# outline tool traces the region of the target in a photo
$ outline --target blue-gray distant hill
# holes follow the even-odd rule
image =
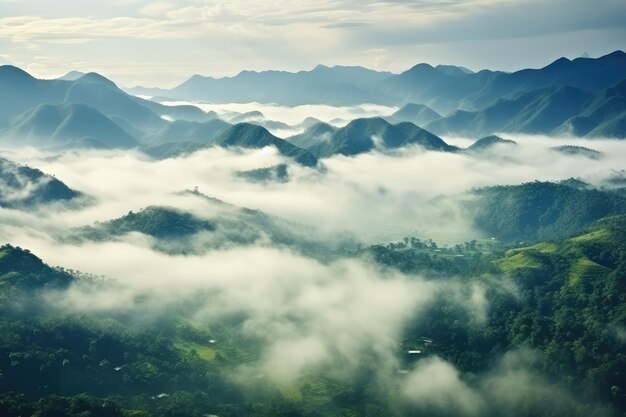
[[[179,123],[171,126],[181,130],[172,134],[162,135],[160,142],[142,147],[142,151],[156,159],[165,159],[190,154],[199,150],[213,147],[232,148],[259,149],[269,146],[274,146],[283,155],[302,165],[312,167],[317,165],[317,159],[312,153],[285,140],[272,135],[266,128],[250,123],[239,123],[235,125],[224,124],[216,124],[212,121],[202,124]],[[182,141],[166,140],[176,138],[183,139]]]
[[[273,135],[263,127],[247,123],[241,123],[231,127],[219,135],[209,142],[209,146],[232,147],[236,147],[252,149],[259,149],[268,146],[275,146],[282,155],[292,158],[297,162],[305,166],[315,166],[317,163],[317,158],[312,153],[289,142]]]
[[[0,131],[0,144],[6,147],[19,146],[33,146],[43,148],[95,148],[99,149],[118,148],[131,148],[137,146],[138,142],[127,132],[94,108],[84,104],[74,103],[70,104],[45,104],[37,107],[13,118],[8,129]]]
[[[203,122],[198,122],[178,120],[168,124],[145,140],[144,144],[153,146],[172,142],[176,143],[191,142],[205,145],[209,143],[211,139],[222,133],[232,126],[231,124],[219,119],[214,119]]]
[[[487,108],[476,112],[458,111],[447,117],[436,120],[426,125],[426,128],[438,134],[448,134],[474,136],[499,132],[559,135],[569,135],[591,137],[605,137],[626,138],[626,79],[609,88],[594,92],[572,87],[550,87],[534,90],[511,99],[502,99]]]
[[[338,105],[380,102],[381,97],[376,90],[375,85],[393,74],[375,71],[360,67],[335,66],[331,67],[319,65],[312,70],[293,73],[284,71],[243,71],[233,77],[216,78],[196,75],[171,90],[136,88],[128,90],[135,94],[161,95],[174,98],[223,103],[244,102],[277,103],[287,105],[314,104],[329,104]],[[392,99],[385,100],[390,104]]]
[[[608,88],[626,77],[626,54],[620,50],[599,58],[577,58],[573,60],[561,58],[542,68],[536,69],[525,69],[510,73],[487,70],[473,72],[461,67],[419,64],[400,74],[378,72],[359,67],[330,67],[318,66],[312,70],[293,73],[282,71],[244,71],[234,77],[216,78],[195,75],[180,85],[170,90],[134,88],[129,91],[139,94],[161,95],[181,99],[192,99],[213,102],[255,102],[294,105],[317,103],[340,105],[371,103],[400,106],[411,103],[419,103],[429,107],[439,114],[446,115],[456,110],[476,111],[484,108],[503,98],[509,98],[541,88],[567,86],[589,91],[596,91]]]
[[[495,135],[491,135],[477,140],[470,146],[465,149],[466,152],[473,153],[478,153],[490,150],[497,146],[518,146],[517,142],[508,139],[504,139]]]
[[[409,103],[404,106],[386,118],[390,123],[410,122],[419,126],[424,125],[428,123],[441,118],[442,116],[428,107],[422,104]]]
[[[552,147],[550,149],[561,154],[569,156],[582,156],[591,159],[598,160],[603,158],[604,154],[601,152],[587,147],[572,145],[562,145],[560,146]]]
[[[457,149],[447,144],[439,137],[409,122],[405,122],[394,125],[381,118],[366,118],[364,119],[357,119],[342,128],[334,128],[323,123],[314,125],[309,128],[302,134],[289,138],[289,141],[306,149],[318,158],[325,158],[337,154],[351,156],[371,151],[376,149],[381,151],[397,149],[408,146],[419,146],[427,150],[450,152]]]
[[[423,103],[443,115],[456,110],[466,110],[473,111],[482,109],[503,98],[509,98],[541,88],[552,87],[572,87],[588,91],[596,91],[608,88],[626,78],[626,53],[617,51],[596,59],[588,58],[577,58],[573,60],[561,58],[547,66],[539,69],[525,69],[511,73],[483,70],[476,73],[452,72],[425,64],[419,64],[405,72],[382,81],[378,89],[384,97],[394,97],[395,103]]]
[[[17,164],[4,158],[0,158],[0,207],[7,208],[31,210],[54,203],[68,203],[73,201],[77,202],[79,198],[84,196],[80,192],[73,190],[57,179],[44,173],[37,169]]]
[[[85,75],[87,73],[75,70],[72,70],[62,76],[57,78],[59,80],[64,80],[73,81],[78,79]]]
[[[175,119],[202,122],[217,118],[214,112],[206,113],[193,106],[167,106],[129,95],[123,91],[112,81],[96,73],[79,74],[73,73],[66,79],[47,80],[37,79],[17,67],[6,65],[0,67],[0,130],[7,134],[26,132],[30,141],[39,132],[53,133],[60,127],[54,140],[63,142],[62,134],[68,133],[67,141],[71,142],[81,137],[85,139],[82,145],[92,143],[98,147],[129,147],[134,140],[139,141],[165,128],[171,120]],[[71,124],[66,127],[62,120],[57,127],[55,120],[66,118]],[[81,113],[80,118],[85,117],[85,121],[76,120],[76,113]]]

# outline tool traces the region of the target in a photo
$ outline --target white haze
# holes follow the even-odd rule
[[[325,169],[304,168],[290,163],[290,182],[265,184],[249,183],[233,174],[240,171],[275,165],[286,160],[272,148],[242,151],[213,148],[181,158],[153,161],[136,152],[92,151],[51,155],[30,149],[5,153],[7,158],[36,167],[95,199],[96,204],[72,211],[37,211],[30,213],[0,208],[0,233],[2,240],[29,249],[47,263],[107,276],[121,285],[92,292],[76,286],[66,293],[50,295],[71,311],[117,311],[134,308],[136,301],[146,294],[166,305],[199,294],[210,294],[194,315],[200,321],[231,315],[243,316],[243,331],[265,343],[258,362],[252,369],[241,368],[242,375],[261,371],[279,381],[289,381],[318,366],[340,364],[349,372],[374,356],[382,379],[398,373],[393,351],[403,325],[442,292],[458,294],[458,303],[471,312],[471,325],[483,325],[488,304],[481,286],[473,286],[469,292],[457,291],[460,282],[439,283],[378,268],[362,260],[339,260],[325,264],[283,248],[254,245],[217,250],[194,256],[170,256],[150,249],[150,239],[135,233],[118,242],[74,244],[60,244],[52,236],[67,229],[117,217],[149,205],[175,206],[209,219],[212,213],[203,199],[174,193],[196,187],[203,193],[236,205],[252,208],[315,227],[322,233],[347,231],[366,244],[399,239],[410,234],[450,243],[481,237],[454,199],[432,199],[461,194],[474,187],[576,177],[598,184],[616,170],[624,169],[626,142],[603,140],[591,141],[505,135],[520,142],[519,148],[497,147],[486,156],[431,152],[415,148],[388,153],[376,152],[355,157],[338,156],[321,161]],[[470,386],[453,366],[438,358],[417,365],[398,389],[406,399],[466,415],[480,415],[491,399],[489,391],[505,386],[522,392],[527,397],[535,394],[532,375],[505,364]],[[605,152],[601,160],[562,155],[547,148],[565,143],[586,146]],[[568,395],[541,381],[543,385],[567,400]],[[519,396],[501,399],[515,406]],[[500,377],[510,385],[499,384]]]
[[[294,106],[287,106],[275,104],[249,103],[228,103],[224,104],[214,103],[179,101],[164,101],[160,104],[169,105],[193,105],[206,112],[214,111],[222,118],[228,121],[233,114],[260,111],[264,116],[266,120],[278,121],[294,127],[294,132],[282,132],[289,134],[295,134],[304,129],[295,127],[309,117],[312,117],[337,126],[342,126],[354,119],[381,116],[389,116],[399,108],[374,104],[363,104],[351,106],[335,106],[323,104],[310,104]]]
[[[515,184],[536,180],[561,180],[576,176],[597,185],[613,173],[625,168],[626,142],[606,140],[549,139],[544,137],[522,137],[507,135],[521,144],[517,148],[497,147],[485,157],[457,153],[425,152],[416,147],[386,154],[377,152],[351,157],[338,156],[322,160],[323,170],[306,168],[293,164],[289,166],[290,182],[262,184],[247,182],[232,174],[236,172],[275,165],[286,160],[271,147],[260,150],[233,151],[217,148],[200,151],[186,157],[153,161],[139,153],[108,151],[66,152],[55,157],[33,150],[5,154],[7,158],[36,167],[60,179],[69,186],[95,198],[99,203],[81,210],[32,215],[0,209],[0,220],[5,224],[20,223],[33,225],[35,230],[84,225],[113,218],[149,205],[169,205],[189,210],[200,216],[207,216],[202,201],[189,197],[175,196],[176,192],[197,187],[202,193],[239,206],[257,209],[290,220],[310,225],[324,232],[349,232],[366,243],[394,240],[410,235],[451,243],[479,237],[460,207],[446,199],[432,200],[439,196],[458,195],[473,188],[501,184]],[[595,160],[580,156],[567,156],[547,149],[562,144],[573,144],[595,148],[604,153],[604,158]]]

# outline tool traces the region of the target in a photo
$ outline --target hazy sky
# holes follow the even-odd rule
[[[107,0],[0,0],[0,62],[17,65],[40,77],[56,77],[72,69],[100,72],[127,86],[144,85],[173,86],[195,73],[218,76],[233,75],[243,69],[309,69],[320,63],[328,65],[357,65],[399,72],[421,62],[463,65],[475,70],[483,68],[513,70],[525,67],[540,67],[561,56],[574,58],[586,52],[593,57],[626,48],[626,1],[622,0],[306,0]]]

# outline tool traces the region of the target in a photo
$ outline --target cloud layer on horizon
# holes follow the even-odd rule
[[[461,2],[427,0],[415,1],[392,0],[377,2],[358,2],[353,0],[293,1],[266,2],[258,1],[118,1],[112,4],[92,1],[62,4],[37,1],[14,2],[0,1],[0,47],[7,51],[3,59],[23,66],[41,76],[59,75],[71,69],[99,71],[126,84],[170,84],[182,81],[193,73],[212,75],[234,74],[243,69],[304,69],[319,64],[348,64],[400,71],[420,62],[456,64],[478,69],[486,67],[509,70],[529,66],[541,66],[563,55],[574,57],[587,51],[594,56],[624,48],[626,5],[618,0],[572,1],[469,0]]]

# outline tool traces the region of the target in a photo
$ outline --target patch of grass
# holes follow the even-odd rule
[[[195,350],[199,358],[211,363],[215,358],[217,351],[214,347],[200,344],[192,342],[180,341],[175,343],[175,346],[180,350],[186,353],[188,353]]]
[[[591,242],[604,241],[610,238],[611,234],[609,230],[605,229],[598,229],[600,230],[595,230],[589,233],[570,239],[569,241],[575,243],[582,243]]]
[[[497,266],[501,268],[505,273],[509,274],[517,270],[524,269],[530,269],[537,268],[541,267],[541,263],[535,259],[526,252],[522,252],[509,256],[507,256],[501,260],[497,261]]]
[[[568,279],[568,283],[571,287],[577,284],[582,280],[590,280],[601,279],[611,272],[611,270],[586,258],[581,258],[574,263],[570,269]]]
[[[177,318],[177,322],[181,325],[187,325],[197,330],[208,330],[206,325],[203,323],[199,321],[188,318],[189,317],[178,316]]]
[[[277,387],[283,397],[292,401],[302,401],[302,394],[298,385],[297,381],[288,381],[290,382],[277,383]]]

